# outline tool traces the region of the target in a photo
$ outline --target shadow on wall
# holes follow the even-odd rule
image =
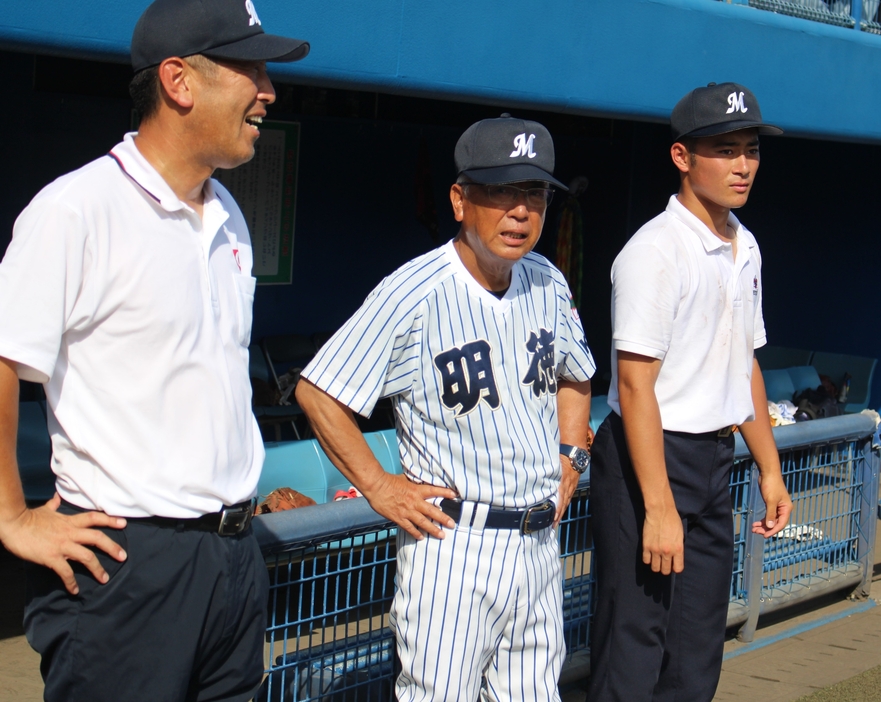
[[[557,148],[557,175],[565,182],[583,173],[591,184],[580,202],[583,218],[582,321],[598,363],[597,384],[609,371],[610,325],[610,268],[616,254],[636,229],[661,211],[679,183],[669,158],[668,125],[544,113],[520,109],[298,86],[282,86],[270,117],[301,121],[302,131],[292,284],[257,288],[253,340],[275,333],[311,333],[336,328],[359,306],[370,289],[402,263],[436,245],[417,213],[414,183],[419,177],[420,149],[427,161],[441,242],[451,238],[457,229],[449,210],[448,189],[455,176],[452,154],[458,135],[473,121],[511,109],[515,115],[542,120],[553,133]],[[762,139],[762,168],[748,205],[737,214],[762,246],[765,320],[770,344],[881,358],[881,343],[871,286],[876,278],[879,242],[874,204],[881,182],[881,147],[784,137]],[[0,51],[0,80],[7,93],[17,95],[17,109],[5,111],[0,122],[14,137],[4,145],[4,161],[15,166],[0,170],[0,249],[5,250],[15,218],[33,196],[52,179],[106,153],[120,139],[131,123],[130,103],[116,86],[90,95],[70,75],[62,81],[35,80],[35,56]],[[547,231],[536,250],[554,259],[553,242]],[[881,374],[875,374],[870,407],[881,401]],[[90,70],[100,64],[74,61]],[[548,212],[549,227],[556,213]]]

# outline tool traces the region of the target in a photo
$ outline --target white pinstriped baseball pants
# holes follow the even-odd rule
[[[476,505],[478,513],[474,526],[446,529],[443,541],[429,536],[419,541],[398,529],[397,588],[391,610],[391,626],[395,632],[402,671],[396,682],[396,697],[402,702],[454,701],[543,702],[560,700],[557,685],[565,653],[563,636],[561,569],[556,531],[550,528],[525,536],[515,530],[478,528],[485,519],[485,505]],[[464,503],[461,522],[468,524],[473,503]]]

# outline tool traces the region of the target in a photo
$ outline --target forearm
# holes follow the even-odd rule
[[[576,382],[558,379],[557,399],[558,419],[560,434],[560,443],[564,443],[582,448],[590,447],[589,435],[590,405],[591,394],[590,381]],[[582,474],[572,466],[570,457],[561,454],[561,479],[556,506],[555,525],[559,524],[565,513],[578,484]],[[552,449],[556,453],[557,447]]]
[[[643,497],[645,509],[649,511],[661,508],[670,508],[674,503],[666,468],[663,432],[659,405],[654,390],[659,365],[636,365],[625,361],[619,364],[619,400],[626,441],[634,471]]]
[[[444,535],[441,524],[451,529],[454,525],[454,521],[427,500],[437,497],[452,499],[456,497],[456,492],[448,488],[411,482],[406,476],[388,474],[375,458],[357,424],[351,410],[305,379],[301,379],[296,388],[296,399],[307,415],[318,440],[332,462],[340,471],[364,496],[375,511],[396,523],[418,539],[423,538],[422,531],[442,539]]]
[[[767,538],[774,535],[784,528],[788,521],[792,510],[792,502],[784,483],[779,458],[768,415],[766,391],[758,363],[754,357],[751,390],[755,417],[752,421],[741,423],[740,430],[746,443],[759,470],[759,485],[766,507],[765,519],[752,523],[752,531]]]
[[[557,403],[560,434],[560,442],[585,448],[588,444],[591,395],[591,381],[576,382],[559,379],[558,384]]]
[[[13,362],[0,358],[0,525],[16,518],[22,514],[26,508],[18,467],[16,453],[19,401],[19,383]]]
[[[754,358],[751,385],[751,391],[754,410],[754,419],[740,425],[740,431],[762,476],[780,475],[781,468],[777,449],[768,415],[768,406],[766,392],[760,367]]]
[[[374,485],[381,481],[384,471],[367,444],[351,410],[306,379],[301,379],[296,388],[296,400],[307,416],[316,438],[335,467],[363,494],[369,498]]]

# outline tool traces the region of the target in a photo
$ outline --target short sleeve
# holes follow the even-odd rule
[[[557,363],[557,373],[558,377],[574,382],[582,382],[590,379],[595,372],[596,366],[592,353],[588,345],[581,320],[568,287],[563,283],[561,287],[561,292],[558,296],[558,313],[561,319],[560,330],[554,346],[558,356]]]
[[[0,356],[18,363],[18,374],[24,380],[46,383],[54,372],[63,333],[78,323],[77,315],[83,313],[80,303],[88,256],[85,228],[80,216],[70,208],[39,195],[22,213],[15,223],[12,240],[0,265]]]
[[[756,247],[754,255],[754,263],[757,269],[757,293],[754,305],[753,334],[753,349],[759,348],[767,344],[767,338],[763,315],[763,299],[762,266],[761,255]]]
[[[410,388],[417,372],[421,341],[422,299],[417,295],[408,294],[407,288],[400,286],[400,276],[393,275],[382,282],[367,298],[359,310],[336,332],[301,374],[321,389],[354,411],[368,417],[379,399],[404,392]]]
[[[613,346],[616,351],[625,351],[663,360],[669,347],[680,298],[681,275],[675,262],[659,248],[649,243],[631,243],[624,248],[613,263],[612,272],[612,330]]]

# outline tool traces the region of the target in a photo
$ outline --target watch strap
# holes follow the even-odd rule
[[[560,446],[560,453],[570,458],[571,459],[574,453],[579,447],[567,444],[561,443]]]
[[[579,447],[560,443],[560,454],[568,457],[571,463],[572,468],[578,473],[583,474],[588,468],[590,464],[590,453],[587,449]]]

